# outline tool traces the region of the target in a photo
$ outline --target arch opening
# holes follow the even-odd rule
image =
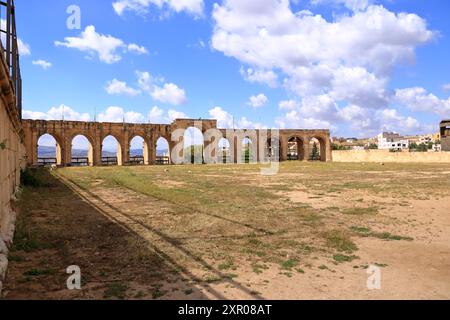
[[[94,162],[93,147],[91,143],[88,138],[83,135],[77,135],[72,139],[71,146],[71,166],[93,166]]]
[[[123,164],[122,153],[122,148],[120,144],[116,138],[110,135],[110,136],[105,137],[102,143],[102,165],[107,166],[112,166],[117,165],[122,166]]]
[[[228,163],[232,163],[233,161],[232,154],[231,145],[228,139],[224,138],[221,138],[218,143],[218,163],[226,164]]]
[[[243,139],[241,145],[242,151],[241,153],[242,163],[246,163],[247,164],[255,162],[254,156],[255,154],[254,146],[252,140],[249,138],[247,137]]]
[[[309,160],[312,161],[326,161],[326,145],[322,139],[317,137],[314,137],[310,139],[309,144],[309,151],[310,149],[309,156]]]
[[[287,151],[288,151],[287,156],[287,160],[290,161],[296,161],[300,160],[300,161],[305,159],[304,154],[304,144],[302,139],[298,137],[293,137],[289,139]]]
[[[156,149],[156,164],[159,165],[168,165],[171,163],[169,143],[168,142],[166,138],[161,137],[157,140]]]
[[[184,139],[184,164],[204,164],[204,138],[202,132],[198,128],[190,127],[185,130]]]
[[[146,141],[140,136],[136,136],[130,141],[129,160],[130,158],[129,163],[131,165],[144,165],[149,164],[148,153],[148,146]]]
[[[61,146],[55,138],[55,137],[49,134],[44,134],[38,139],[37,148],[37,153],[38,165],[46,166],[49,165],[62,165],[62,150]]]

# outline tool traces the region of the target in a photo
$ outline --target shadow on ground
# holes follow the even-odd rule
[[[169,256],[140,237],[136,232],[114,220],[67,185],[46,170],[35,171],[39,186],[25,187],[18,220],[15,243],[10,255],[10,264],[4,296],[5,299],[151,299],[163,298],[170,292],[179,292],[183,298],[192,297],[196,299],[206,298],[195,284],[197,279]],[[69,276],[66,272],[66,268],[72,265],[80,266],[82,274],[82,290],[71,291],[67,289],[66,282]]]

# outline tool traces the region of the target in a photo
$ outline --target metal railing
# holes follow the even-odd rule
[[[117,166],[118,164],[118,158],[116,157],[102,157],[102,165],[105,166]]]
[[[158,165],[169,165],[170,163],[170,158],[165,156],[157,156],[156,159],[155,164]]]
[[[0,39],[1,37],[0,45],[0,49],[5,59],[9,72],[10,78],[16,98],[16,106],[20,117],[22,120],[22,81],[20,67],[20,58],[17,33],[15,17],[15,9],[14,0],[9,0],[5,1],[0,1]]]

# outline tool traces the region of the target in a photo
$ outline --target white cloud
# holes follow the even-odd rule
[[[261,94],[253,96],[252,95],[249,99],[248,105],[253,107],[254,108],[258,108],[262,107],[268,103],[268,99],[265,95],[261,93]]]
[[[139,54],[144,54],[149,53],[145,47],[134,44],[126,45],[123,40],[114,37],[110,35],[104,35],[96,32],[95,26],[91,25],[86,27],[79,37],[66,37],[64,42],[59,41],[55,41],[55,45],[80,50],[78,51],[86,52],[91,56],[97,55],[100,60],[105,63],[110,64],[116,63],[122,59],[119,49],[126,49],[123,51],[127,51]]]
[[[186,12],[192,15],[197,16],[202,16],[204,8],[204,4],[203,0],[119,0],[112,3],[115,11],[119,16],[123,15],[125,11],[131,11],[141,15],[148,13],[150,5],[154,5],[161,9],[167,9],[178,13],[182,12]]]
[[[17,42],[19,53],[22,56],[27,56],[31,55],[31,49],[29,45],[30,44],[25,43],[21,38],[18,38]],[[0,19],[0,26],[1,30],[6,30],[6,27],[7,23],[5,19]],[[6,43],[6,37],[4,33],[2,33],[0,37],[3,44]]]
[[[151,123],[155,124],[159,124],[164,122],[163,116],[165,111],[156,106],[154,106],[150,112],[149,111],[148,117]]]
[[[214,107],[213,109],[209,110],[209,114],[211,118],[217,120],[219,129],[220,128],[224,128],[228,129],[233,127],[233,116],[224,110],[220,107]]]
[[[187,101],[186,93],[184,89],[180,88],[174,83],[164,83],[161,85],[158,83],[163,82],[163,79],[155,79],[147,72],[143,72],[137,71],[138,81],[139,87],[144,91],[150,94],[154,100],[164,103],[167,103],[173,105],[180,105],[186,103]]]
[[[92,55],[97,54],[101,61],[110,64],[120,61],[122,57],[117,52],[118,49],[124,46],[124,42],[120,39],[114,37],[110,35],[104,35],[97,33],[94,26],[90,25],[81,33],[80,37],[66,37],[64,42],[56,41],[55,46],[63,46],[69,48],[77,49],[81,51],[86,52]]]
[[[91,121],[91,116],[87,113],[80,113],[73,110],[72,108],[63,104],[58,107],[53,107],[46,112],[38,112],[26,110],[23,111],[23,119],[45,120],[49,121],[52,120],[56,120],[77,121]]]
[[[169,110],[168,113],[168,119],[172,122],[177,119],[184,119],[189,118],[185,113],[174,110]]]
[[[270,87],[274,88],[278,86],[278,77],[276,73],[270,70],[255,70],[251,68],[243,69],[245,68],[241,67],[240,72],[246,81],[253,83],[259,83],[268,85]]]
[[[128,51],[131,52],[135,53],[139,55],[144,55],[149,53],[147,49],[143,46],[139,46],[139,45],[133,43],[128,45]]]
[[[347,14],[334,16],[332,21],[325,19],[323,16],[304,11],[297,13],[292,11],[289,0],[269,0],[262,7],[259,0],[240,1],[236,0],[225,0],[220,4],[215,4],[213,10],[214,30],[211,42],[213,48],[227,56],[235,58],[246,66],[241,69],[241,73],[247,81],[271,83],[268,81],[255,81],[260,78],[256,70],[263,70],[263,74],[272,71],[275,76],[284,77],[283,84],[288,91],[296,96],[297,106],[293,102],[280,105],[280,109],[288,111],[277,119],[278,125],[286,127],[309,127],[313,126],[333,128],[342,123],[347,123],[350,110],[358,111],[358,126],[367,130],[382,126],[382,115],[380,110],[388,110],[392,101],[392,94],[387,88],[392,68],[400,64],[414,62],[416,47],[428,43],[435,38],[436,33],[428,29],[426,21],[415,14],[392,12],[380,5],[371,5],[372,1],[356,0],[321,0],[312,2],[332,3],[345,6],[353,11]],[[362,119],[362,114],[373,117],[370,121]]]
[[[154,124],[169,124],[173,122],[174,120],[179,119],[184,119],[189,118],[185,113],[181,112],[171,109],[166,112],[162,109],[158,108],[160,107],[154,106],[148,115],[150,122]]]
[[[450,116],[450,97],[445,100],[439,98],[433,94],[427,92],[424,88],[418,87],[410,88],[396,90],[396,98],[397,102],[409,108],[413,111],[418,112],[431,112],[446,117]]]
[[[140,94],[140,90],[135,89],[128,86],[126,82],[123,82],[116,79],[113,79],[107,83],[107,85],[105,88],[108,94],[113,95],[120,95],[122,94],[130,96],[136,96]]]
[[[39,60],[32,61],[32,64],[38,66],[39,66],[45,70],[46,70],[52,67],[52,63],[48,62],[44,60],[41,59]]]
[[[19,53],[22,56],[27,56],[31,55],[31,50],[30,45],[24,42],[19,38],[17,42]]]
[[[293,100],[283,100],[285,101],[280,101],[279,105],[279,109],[282,110],[294,110],[299,107],[297,101]]]
[[[235,128],[244,129],[260,129],[267,128],[266,126],[260,123],[257,123],[250,121],[245,117],[239,119],[235,119],[230,113],[224,110],[220,107],[217,106],[212,109],[208,111],[211,118],[217,120],[219,128],[226,129],[231,129]]]
[[[173,105],[180,105],[186,103],[187,101],[185,90],[180,88],[176,85],[172,83],[167,83],[160,87],[155,84],[154,89],[150,94],[155,100],[163,103],[167,103]]]
[[[104,112],[99,114],[97,118],[99,122],[103,122],[120,123],[124,122],[129,123],[145,123],[145,117],[140,113],[132,111],[125,112],[123,108],[115,106],[109,106]]]

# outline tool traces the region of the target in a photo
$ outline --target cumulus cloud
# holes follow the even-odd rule
[[[31,50],[30,45],[24,42],[19,38],[17,42],[19,53],[19,54],[23,56],[27,56],[31,55]]]
[[[184,12],[196,16],[202,16],[204,8],[204,4],[203,0],[119,0],[112,3],[115,12],[120,16],[122,15],[127,11],[131,11],[141,15],[148,13],[150,6],[154,5],[160,9],[166,9],[177,13]]]
[[[158,124],[169,124],[173,122],[174,120],[179,119],[184,119],[189,118],[185,113],[171,109],[166,112],[162,109],[156,106],[152,108],[152,109],[149,113],[149,119],[151,123]]]
[[[249,99],[248,105],[254,108],[258,108],[262,107],[268,103],[268,99],[265,95],[261,93],[261,94],[253,96],[252,95]]]
[[[242,77],[248,81],[270,84],[276,75],[284,78],[283,85],[290,95],[295,95],[298,105],[284,103],[280,109],[287,112],[276,121],[282,126],[312,126],[335,128],[339,121],[344,123],[348,117],[342,115],[358,108],[358,113],[373,116],[383,110],[389,109],[392,102],[392,92],[386,89],[389,83],[392,68],[400,64],[413,62],[415,58],[415,50],[418,46],[426,44],[435,39],[436,33],[428,29],[427,22],[416,14],[391,12],[381,5],[373,5],[372,1],[356,0],[318,0],[313,3],[334,3],[353,10],[348,14],[336,16],[332,21],[308,11],[292,12],[289,0],[269,0],[262,7],[259,0],[240,1],[236,0],[225,0],[220,4],[215,4],[213,10],[214,29],[211,41],[212,47],[225,55],[236,59],[246,66],[241,68]],[[373,120],[365,123],[361,123],[361,127],[371,128],[382,123]]]
[[[140,55],[148,54],[149,53],[147,49],[143,46],[139,46],[139,45],[132,43],[134,44],[129,44],[127,48],[129,52],[132,52],[137,54]]]
[[[41,59],[37,60],[32,61],[32,64],[40,67],[45,70],[46,70],[52,67],[52,63],[46,61]]]
[[[419,87],[415,87],[413,88],[409,88],[396,90],[396,94],[395,94],[397,102],[407,107],[413,111],[420,112],[431,112],[444,117],[450,117],[450,97],[447,99],[441,99],[433,94],[427,92],[426,89]]]
[[[23,119],[42,120],[48,120],[46,121],[55,120],[78,121],[91,121],[91,116],[87,113],[81,113],[77,112],[70,107],[62,104],[58,107],[54,107],[50,108],[47,112],[39,112],[27,110],[23,111]]]
[[[241,67],[240,72],[246,81],[253,83],[257,83],[269,85],[267,86],[274,88],[278,86],[278,78],[277,74],[273,71],[269,70],[255,70],[251,68],[243,69],[245,68]]]
[[[150,94],[155,100],[163,103],[167,103],[173,105],[180,105],[186,103],[187,101],[185,90],[180,88],[175,84],[171,83],[167,83],[160,87],[155,84],[154,89]]]
[[[79,50],[87,53],[91,56],[97,55],[100,61],[109,64],[116,63],[122,59],[121,53],[118,51],[121,49],[139,54],[143,54],[148,53],[145,47],[134,44],[126,45],[123,40],[114,37],[110,35],[104,35],[97,32],[95,26],[91,25],[86,27],[79,37],[67,37],[62,41],[55,41],[55,45]]]
[[[109,95],[121,95],[136,96],[140,94],[140,90],[138,90],[128,86],[126,82],[120,81],[116,79],[112,79],[114,80],[109,81],[106,86],[105,89]]]
[[[20,38],[17,39],[18,50],[20,55],[23,56],[27,56],[31,55],[31,50],[30,45],[26,43]],[[7,21],[4,19],[0,19],[0,26],[1,30],[6,30]],[[2,33],[0,37],[3,44],[6,43],[6,37],[4,33]]]
[[[186,93],[184,89],[180,88],[174,83],[164,83],[160,84],[164,79],[157,79],[153,78],[149,72],[145,72],[137,71],[136,73],[138,77],[138,83],[141,90],[150,94],[153,99],[160,102],[169,104],[174,105],[180,105],[186,103],[187,101]]]
[[[98,115],[98,121],[100,122],[123,123],[121,122],[132,123],[145,123],[145,117],[141,113],[132,111],[125,112],[123,108],[116,106],[110,106],[103,112]]]
[[[238,118],[234,118],[233,115],[226,111],[220,107],[217,106],[212,109],[208,111],[211,118],[217,120],[219,128],[226,129],[237,129],[235,128],[244,129],[260,129],[267,128],[266,126],[260,123],[257,123],[250,121],[245,117]]]
[[[299,105],[297,101],[293,100],[284,100],[279,102],[279,109],[282,110],[294,110],[299,107]]]

